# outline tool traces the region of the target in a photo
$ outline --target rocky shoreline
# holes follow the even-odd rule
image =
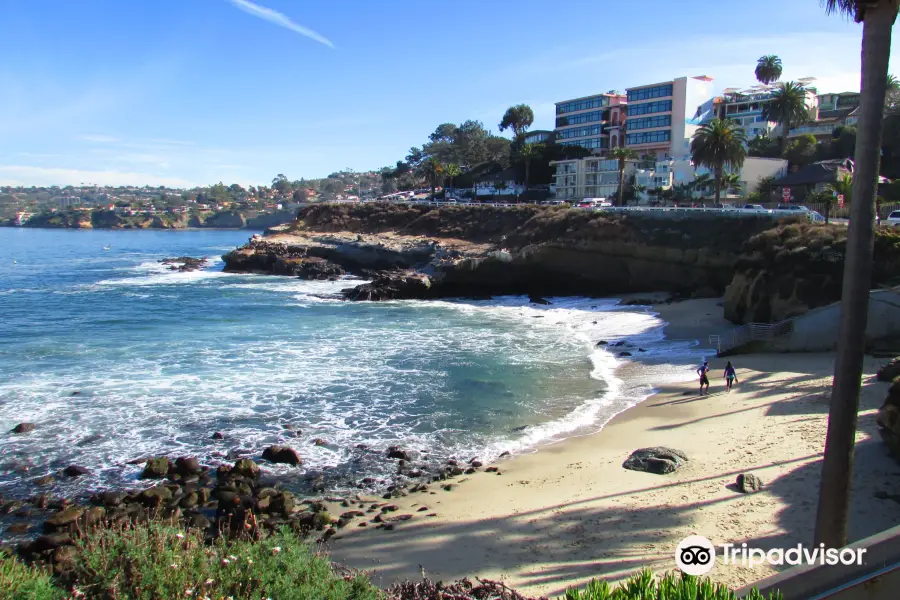
[[[152,456],[129,461],[132,465],[141,465],[140,484],[117,486],[74,499],[39,493],[26,497],[0,499],[0,518],[7,522],[0,543],[19,542],[13,550],[28,560],[40,560],[52,563],[64,562],[78,536],[100,527],[120,527],[155,519],[203,531],[208,539],[288,528],[325,542],[350,525],[391,531],[397,523],[419,517],[437,516],[422,504],[415,515],[397,515],[391,500],[415,494],[433,495],[454,490],[460,477],[481,471],[502,474],[498,466],[486,466],[478,458],[435,460],[414,450],[393,446],[378,452],[359,444],[355,450],[396,467],[394,478],[387,480],[367,477],[353,483],[357,492],[329,496],[322,473],[300,471],[304,461],[295,448],[285,445],[273,445],[265,448],[258,459],[244,458],[217,465],[205,465],[192,456]],[[270,470],[275,464],[298,468],[297,476],[313,482],[319,493],[305,498],[285,488],[287,479]],[[92,471],[78,465],[70,465],[56,475],[62,479],[89,478]],[[35,423],[19,423],[9,434],[27,435],[35,430]],[[54,476],[45,476],[37,485],[52,483]],[[224,439],[224,433],[214,432],[213,439]],[[317,444],[327,444],[322,440],[312,440]]]

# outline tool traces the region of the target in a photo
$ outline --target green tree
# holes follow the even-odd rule
[[[276,190],[279,193],[285,195],[289,194],[291,190],[291,184],[284,174],[279,174],[272,180],[272,188]]]
[[[806,99],[807,90],[803,85],[792,81],[778,84],[778,88],[774,91],[770,100],[763,105],[762,114],[763,118],[769,121],[777,123],[782,126],[781,147],[782,151],[785,149],[788,135],[792,126],[803,124],[809,119],[809,109]]]
[[[632,188],[635,198],[638,198],[641,193],[647,192],[648,195],[655,195],[656,190],[648,190],[646,186],[639,184],[634,184]]]
[[[435,190],[438,182],[441,178],[444,171],[444,167],[436,157],[430,157],[421,164],[421,168],[422,176],[429,182],[431,189],[431,197],[435,198]]]
[[[802,166],[809,164],[815,160],[818,143],[815,137],[810,134],[806,134],[793,139],[786,147],[782,155],[790,164]]]
[[[782,71],[782,61],[777,55],[765,55],[758,59],[757,65],[755,69],[755,75],[758,81],[764,84],[769,84],[775,82],[781,77]]]
[[[722,184],[723,188],[727,194],[732,191],[740,195],[743,185],[739,173],[731,172],[729,173],[725,173],[722,178]]]
[[[874,250],[874,225],[884,107],[887,90],[892,31],[898,12],[898,0],[825,0],[826,12],[840,12],[863,24],[861,69],[862,75],[860,111],[858,120],[852,195],[855,200],[850,205],[850,219],[845,253],[840,326],[836,345],[837,349],[816,522],[815,541],[833,549],[846,545],[860,389],[865,347],[865,340]]]
[[[530,181],[530,173],[532,161],[542,156],[544,147],[542,144],[523,144],[518,153],[519,158],[524,162],[525,168],[525,181],[524,181],[526,192]]]
[[[887,90],[885,102],[885,114],[897,114],[900,110],[900,81],[893,75],[888,75],[887,84]]]
[[[747,155],[745,147],[746,136],[743,129],[732,120],[714,119],[698,128],[691,141],[690,147],[692,159],[695,166],[705,166],[713,172],[715,183],[715,203],[719,205],[724,172],[725,168],[737,170],[741,168]]]
[[[504,131],[507,129],[512,129],[515,139],[520,139],[528,128],[533,124],[534,116],[532,109],[527,104],[520,104],[508,108],[504,114],[499,126],[499,131]]]
[[[451,163],[444,168],[444,177],[448,178],[450,184],[449,186],[452,190],[453,186],[453,182],[455,178],[462,174],[462,172],[458,165]]]
[[[701,199],[704,199],[706,194],[705,190],[713,181],[713,177],[709,173],[705,173],[696,176],[690,185],[693,191],[698,191],[701,195]]]
[[[637,154],[631,149],[619,146],[610,150],[607,154],[607,158],[617,160],[618,162],[618,181],[617,206],[624,206],[624,202],[625,180],[624,173],[627,161],[637,159]]]
[[[752,157],[773,158],[780,157],[781,153],[778,141],[771,138],[767,132],[761,132],[748,142],[748,155]]]
[[[806,204],[821,204],[823,207],[824,215],[826,224],[830,222],[830,216],[832,209],[836,202],[836,199],[832,192],[828,191],[813,191],[806,195]]]

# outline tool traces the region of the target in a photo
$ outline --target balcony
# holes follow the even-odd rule
[[[831,136],[837,124],[826,124],[824,125],[807,125],[796,128],[792,128],[789,133],[788,138],[804,135],[823,136]]]

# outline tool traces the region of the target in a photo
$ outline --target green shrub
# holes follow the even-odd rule
[[[0,600],[60,600],[66,596],[62,590],[54,585],[49,571],[36,567],[26,566],[16,558],[0,551]]]
[[[566,590],[565,600],[736,600],[736,594],[723,585],[713,583],[708,579],[670,573],[657,579],[649,570],[645,570],[612,589],[606,581],[591,580],[583,590],[572,588]],[[744,600],[782,600],[781,594],[776,592],[765,598],[754,589]]]
[[[381,593],[361,574],[337,575],[328,559],[315,553],[297,535],[286,530],[258,541],[227,541],[220,539],[212,544],[205,543],[202,533],[185,531],[158,523],[119,531],[102,530],[80,542],[74,570],[68,577],[71,583],[89,598],[94,597],[140,599],[175,598],[212,598],[297,600],[314,598],[322,600],[377,600]]]

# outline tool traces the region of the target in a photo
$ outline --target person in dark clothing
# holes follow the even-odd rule
[[[698,368],[696,372],[700,375],[700,393],[703,394],[704,392],[704,384],[706,387],[706,393],[710,392],[709,391],[709,387],[710,383],[708,378],[709,366],[708,361],[704,361],[700,368]]]
[[[723,375],[726,380],[726,387],[729,392],[731,391],[734,383],[738,383],[736,375],[736,371],[730,360],[728,361],[724,371],[724,375]]]

